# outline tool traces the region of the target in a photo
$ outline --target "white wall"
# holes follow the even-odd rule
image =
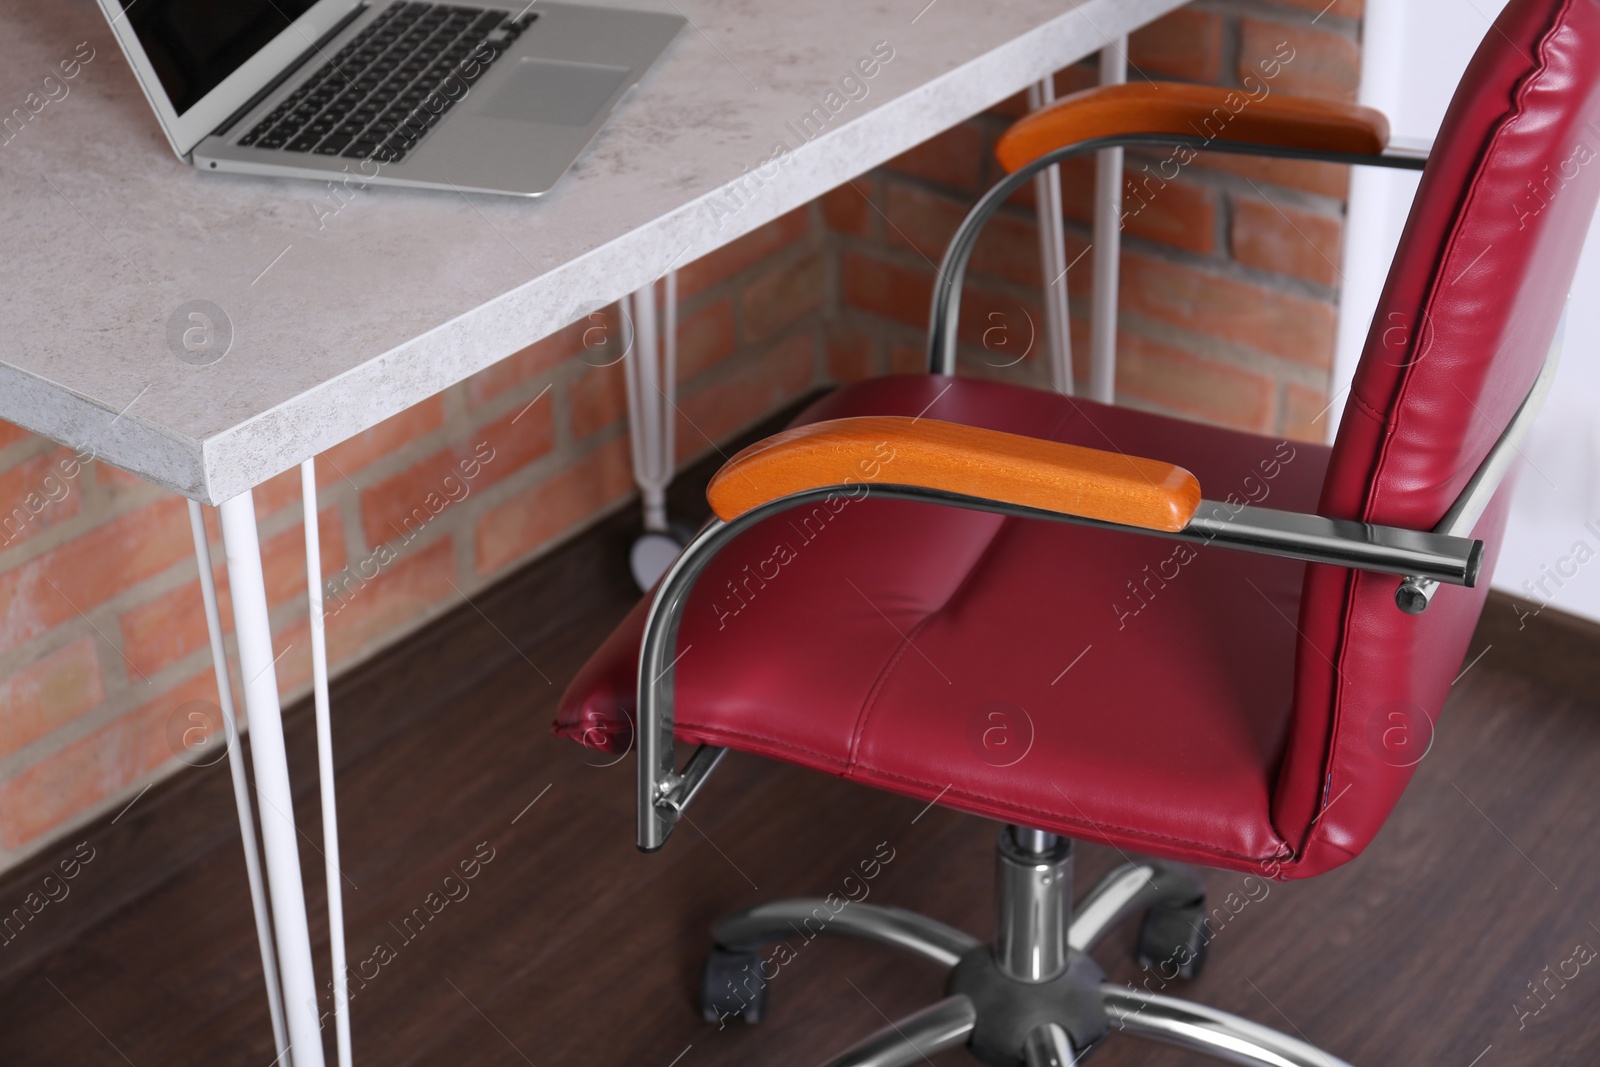
[[[1523,452],[1506,540],[1493,581],[1494,586],[1549,606],[1600,621],[1600,228],[1593,228],[1573,286],[1567,316],[1563,358],[1556,385]],[[1473,52],[1504,4],[1503,0],[1382,0],[1367,5],[1360,101],[1389,115],[1395,143],[1429,144],[1436,134],[1452,92]],[[1358,167],[1353,173],[1333,389],[1340,397],[1347,390],[1417,183],[1416,176]],[[1329,414],[1329,439],[1337,425]]]

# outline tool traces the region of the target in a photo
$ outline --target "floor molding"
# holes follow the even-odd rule
[[[1600,698],[1600,623],[1492,589],[1468,651],[1465,667],[1481,657],[1482,663],[1523,675],[1548,688],[1590,701]]]

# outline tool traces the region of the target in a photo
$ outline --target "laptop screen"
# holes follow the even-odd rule
[[[316,0],[121,0],[123,12],[177,114],[182,115],[313,6]]]

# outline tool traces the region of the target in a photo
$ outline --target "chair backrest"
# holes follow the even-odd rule
[[[1426,530],[1438,524],[1505,428],[1535,379],[1552,342],[1600,190],[1600,0],[1511,0],[1484,38],[1452,101],[1425,171],[1382,295],[1340,424],[1320,504],[1324,515]],[[1274,822],[1296,853],[1285,873],[1306,876],[1337,865],[1359,853],[1378,831],[1431,743],[1432,730],[1482,609],[1504,525],[1509,489],[1502,489],[1474,532],[1486,542],[1484,580],[1474,589],[1443,587],[1424,615],[1406,616],[1393,603],[1398,578],[1327,567],[1309,567],[1302,601],[1294,715],[1274,799]]]

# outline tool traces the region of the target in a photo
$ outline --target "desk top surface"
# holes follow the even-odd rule
[[[176,160],[93,0],[45,4],[7,0],[0,14],[0,210],[0,416],[205,503],[227,499],[428,397],[593,310],[820,195],[1180,4],[1178,0],[811,0],[631,0],[687,15],[688,25],[555,190],[536,200],[373,187],[337,199],[322,182],[204,174]],[[195,300],[223,310],[233,335],[225,356],[206,366],[180,359],[169,336]],[[838,83],[876,48],[894,55],[847,98]],[[821,133],[803,140],[799,121],[820,106],[829,117]],[[94,50],[73,79],[61,80],[59,63],[81,56]],[[764,165],[780,144],[788,149],[780,165]]]

